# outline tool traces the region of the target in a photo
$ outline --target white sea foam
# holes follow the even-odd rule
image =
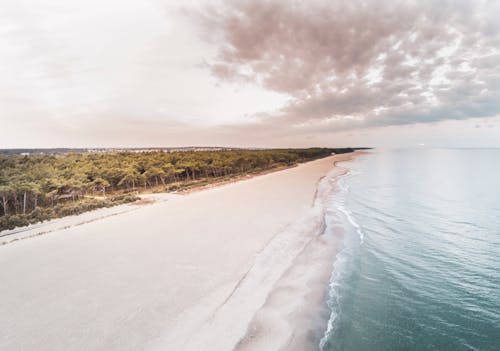
[[[330,314],[325,332],[319,343],[320,350],[324,350],[326,344],[335,327],[335,323],[339,313],[338,309],[340,297],[339,287],[349,274],[351,264],[353,257],[356,253],[357,248],[364,243],[364,233],[351,212],[346,206],[346,199],[350,187],[346,184],[345,179],[354,175],[352,172],[349,172],[337,181],[337,191],[331,196],[331,200],[327,205],[328,220],[327,221],[327,230],[335,224],[341,224],[344,230],[344,247],[337,255],[333,267],[333,271],[330,280],[327,304],[330,310]]]

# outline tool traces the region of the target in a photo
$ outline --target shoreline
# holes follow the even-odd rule
[[[341,250],[344,233],[342,227],[338,226],[331,228],[326,222],[322,222],[320,227],[310,232],[309,240],[277,282],[267,298],[265,303],[255,314],[244,337],[239,342],[233,351],[249,351],[257,349],[265,351],[282,350],[296,351],[315,350],[319,347],[319,343],[325,332],[330,313],[327,303],[329,281],[333,272],[336,256]],[[349,173],[348,169],[338,165],[338,163],[350,161],[355,157],[359,156],[359,152],[350,158],[334,161],[334,167],[330,173],[319,180],[313,204],[320,202],[323,212],[320,217],[324,217],[327,203],[329,196],[335,196],[337,183],[340,178]],[[331,183],[322,185],[327,187],[324,193],[318,195],[320,183],[325,181]]]
[[[14,349],[37,343],[43,345],[40,350],[62,349],[127,350],[137,349],[154,350],[224,350],[241,349],[258,341],[290,342],[288,334],[274,333],[268,338],[245,338],[258,319],[271,320],[266,315],[274,291],[279,291],[288,280],[302,270],[293,267],[307,266],[312,256],[316,268],[325,266],[321,257],[332,257],[332,243],[314,239],[322,228],[321,209],[310,205],[315,196],[322,196],[318,190],[326,174],[342,168],[333,164],[357,157],[356,153],[330,156],[284,170],[182,195],[168,194],[170,198],[135,210],[52,232],[40,238],[19,241],[16,245],[0,246],[0,278],[5,284],[0,290],[0,298],[4,302],[0,309],[0,327],[5,333],[0,339],[1,348]],[[319,280],[307,280],[306,286],[319,288],[327,274],[323,273]],[[309,335],[295,336],[295,340],[310,340]],[[36,321],[44,319],[44,328]],[[307,301],[288,296],[295,301]],[[78,326],[87,325],[84,331]]]

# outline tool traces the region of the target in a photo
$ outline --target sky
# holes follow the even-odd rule
[[[0,148],[51,147],[233,146],[280,147],[332,146],[417,147],[500,147],[500,1],[469,0],[443,1],[281,0],[221,1],[109,0],[18,0],[0,2]]]

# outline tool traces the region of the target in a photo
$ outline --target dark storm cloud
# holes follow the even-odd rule
[[[265,111],[258,116],[265,122],[310,127],[314,125],[324,128],[348,128],[354,126],[375,126],[492,116],[500,114],[500,33],[498,21],[495,17],[500,11],[499,1],[425,1],[405,2],[383,1],[278,1],[253,0],[249,1],[232,1],[222,5],[205,8],[203,12],[192,14],[201,27],[204,35],[218,47],[217,56],[209,63],[213,73],[221,79],[250,81],[290,97],[289,103],[277,111]]]

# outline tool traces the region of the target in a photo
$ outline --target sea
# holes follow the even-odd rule
[[[373,150],[342,165],[350,171],[338,180],[336,191],[328,203],[327,222],[342,226],[343,244],[333,263],[333,271],[328,289],[328,322],[318,348],[323,351],[382,351],[429,350],[452,351],[470,350],[481,351],[500,351],[500,149],[400,149],[396,150]]]

